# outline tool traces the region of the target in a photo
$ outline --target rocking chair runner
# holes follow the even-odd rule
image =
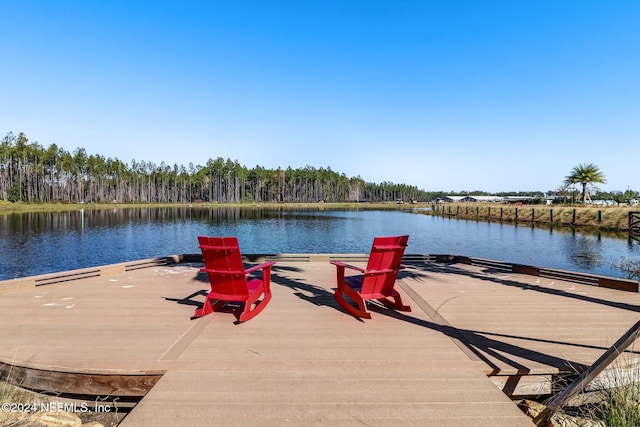
[[[370,319],[371,315],[366,306],[366,300],[377,300],[387,307],[402,311],[411,311],[410,306],[404,305],[400,295],[394,287],[398,272],[404,267],[401,263],[409,236],[395,236],[393,237],[375,237],[366,269],[336,261],[330,262],[337,266],[337,288],[334,294],[335,299],[345,311],[356,317]],[[361,272],[361,275],[344,276],[347,268]],[[356,305],[355,307],[344,298],[350,298]]]
[[[197,236],[205,265],[200,271],[207,273],[212,290],[208,294],[202,308],[196,309],[194,317],[200,317],[211,313],[221,308],[229,302],[235,302],[244,303],[244,307],[237,317],[240,323],[253,318],[263,310],[271,299],[270,281],[271,267],[277,262],[267,262],[257,265],[245,270],[237,238],[233,237],[217,237]],[[262,279],[256,278],[247,279],[247,275],[258,270],[262,270]],[[260,295],[264,295],[263,299],[259,301]]]

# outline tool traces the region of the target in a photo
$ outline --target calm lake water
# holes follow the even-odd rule
[[[408,254],[451,254],[473,256],[518,263],[625,278],[625,273],[611,266],[625,257],[640,258],[640,243],[627,241],[626,235],[593,235],[574,232],[569,228],[544,229],[523,225],[518,226],[443,218],[421,214],[411,211],[243,209],[239,208],[220,208],[205,209],[195,208],[136,208],[53,213],[25,213],[0,216],[0,280],[182,253],[199,253],[196,235],[239,236],[242,253],[368,253],[374,235],[410,234]]]

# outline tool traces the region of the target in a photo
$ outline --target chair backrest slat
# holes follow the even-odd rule
[[[248,291],[244,266],[237,238],[235,237],[218,237],[198,236],[198,239],[202,253],[205,266],[212,288],[212,292],[228,295],[248,295]]]
[[[393,289],[406,247],[408,243],[409,235],[403,236],[375,237],[372,247],[367,266],[367,271],[382,270],[393,270],[387,274],[365,276],[362,289],[362,293],[372,293],[388,291]]]

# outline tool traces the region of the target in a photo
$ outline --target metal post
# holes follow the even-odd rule
[[[640,333],[640,320],[615,342],[597,361],[581,374],[579,378],[555,397],[539,415],[535,417],[533,421],[536,426],[540,426],[544,425],[546,421],[552,417],[556,411],[562,407],[569,399],[581,390],[588,384],[632,344],[638,337]]]

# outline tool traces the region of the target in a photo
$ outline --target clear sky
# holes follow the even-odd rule
[[[0,0],[0,136],[22,132],[45,147],[54,143],[72,153],[77,147],[131,164],[131,160],[202,165],[210,158],[229,158],[249,167],[323,167],[371,182],[393,181],[436,191],[545,191],[557,189],[575,165],[594,162],[609,181],[598,187],[606,191],[640,190],[640,0],[516,0],[494,1],[472,0],[148,0],[99,1],[85,0]]]

